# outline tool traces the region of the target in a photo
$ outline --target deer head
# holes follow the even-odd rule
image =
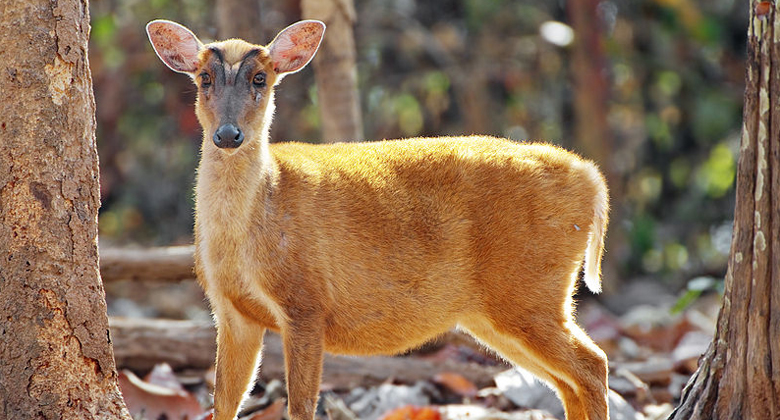
[[[196,113],[204,131],[204,149],[210,142],[217,148],[231,154],[241,146],[253,142],[267,142],[267,135],[273,112],[273,89],[285,75],[299,71],[310,61],[318,49],[326,26],[320,21],[306,20],[295,23],[282,30],[271,43],[266,46],[252,44],[238,39],[203,44],[188,28],[169,20],[153,20],[146,27],[150,41],[160,59],[172,70],[190,75],[198,89]]]

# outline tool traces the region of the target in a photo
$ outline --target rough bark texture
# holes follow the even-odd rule
[[[96,238],[99,194],[93,94],[87,56],[89,17],[87,0],[13,0],[0,3],[0,59],[2,63],[0,92],[0,276],[0,419],[54,419],[129,418],[116,384],[116,371],[110,342],[104,295],[99,276]]]
[[[165,362],[175,369],[195,368],[206,369],[213,366],[216,352],[216,330],[212,324],[205,322],[111,318],[111,329],[115,342],[116,360],[120,367],[143,371],[151,369],[155,364]],[[457,372],[481,387],[492,386],[495,375],[509,368],[508,366],[484,366],[474,363],[463,363],[451,360],[438,361],[409,357],[389,357],[385,356],[359,357],[340,356],[326,354],[322,380],[332,386],[349,389],[359,386],[371,386],[386,382],[389,377],[407,383],[427,380],[442,372]],[[283,379],[285,375],[281,339],[276,333],[266,333],[264,340],[263,357],[259,376],[264,380]],[[457,333],[450,333],[440,339],[452,342],[474,341]]]
[[[684,391],[681,403],[669,419],[780,419],[780,73],[777,60],[780,56],[780,24],[775,3],[771,12],[760,19],[752,12],[748,38],[748,60],[741,146],[736,185],[737,201],[731,253],[725,283],[725,293],[714,339]]]
[[[302,15],[306,19],[317,19],[322,21],[328,26],[318,53],[313,60],[322,125],[323,141],[329,142],[346,141],[364,141],[360,102],[357,85],[356,52],[353,30],[356,15],[353,0],[301,0]]]
[[[235,0],[216,0],[215,6],[217,22],[218,39],[222,40],[230,38],[240,38],[252,42],[262,42],[262,31],[260,27],[260,9],[257,1]]]

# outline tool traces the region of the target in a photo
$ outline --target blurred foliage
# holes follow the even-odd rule
[[[734,181],[739,147],[748,2],[731,0],[603,0],[598,7],[605,33],[609,84],[609,125],[616,144],[606,168],[624,182],[624,196],[612,205],[623,215],[610,226],[624,241],[610,250],[626,277],[649,274],[681,286],[687,278],[724,275],[734,204]],[[570,47],[554,44],[539,33],[543,23],[569,21],[565,1],[518,0],[358,0],[356,33],[359,83],[367,139],[478,133],[494,134],[518,140],[541,139],[574,148]],[[165,18],[183,22],[207,42],[216,34],[213,0],[98,0],[91,3],[92,22],[91,59],[98,111],[98,139],[101,157],[103,207],[100,220],[101,240],[115,243],[166,244],[191,242],[193,183],[201,132],[193,112],[194,88],[188,78],[172,72],[159,62],[145,38],[144,25],[153,18]],[[319,111],[311,68],[286,79],[277,92],[277,111],[272,133],[273,140],[319,141]],[[297,1],[253,0],[246,3],[262,11],[255,42],[268,42],[279,29],[301,17]]]
[[[720,294],[722,294],[724,290],[724,281],[707,276],[699,276],[688,281],[686,286],[671,309],[671,313],[677,314],[682,312],[704,293],[708,291],[715,291]]]

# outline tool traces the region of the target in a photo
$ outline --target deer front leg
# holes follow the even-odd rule
[[[283,342],[289,403],[288,407],[290,420],[313,420],[316,409],[322,372],[323,358],[323,344],[322,327],[315,320],[305,319],[291,321],[282,331]]]
[[[259,363],[263,337],[266,329],[248,320],[236,312],[217,314],[217,345],[216,378],[214,401],[214,420],[232,420],[236,417],[241,403],[249,389],[250,384],[253,380]]]

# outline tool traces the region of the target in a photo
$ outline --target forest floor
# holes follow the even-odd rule
[[[444,338],[397,358],[389,374],[385,363],[379,369],[378,360],[355,358],[345,359],[357,366],[355,372],[339,375],[326,365],[318,413],[319,418],[337,420],[440,420],[469,419],[488,420],[564,419],[563,409],[554,392],[522,369],[515,369],[462,334],[449,334]],[[619,294],[594,298],[583,295],[578,306],[577,321],[607,354],[610,361],[610,411],[612,419],[665,419],[678,401],[682,390],[712,338],[720,302],[716,294],[702,296],[680,312],[672,310],[679,299],[655,281],[634,281],[623,287]],[[214,368],[189,368],[173,370],[165,363],[157,363],[153,369],[123,369],[123,365],[138,366],[118,358],[121,388],[134,419],[210,419],[214,378]],[[140,288],[132,282],[106,283],[110,314],[114,317],[159,317],[185,319],[210,319],[204,300],[194,281]],[[286,394],[280,366],[265,366],[239,417],[248,420],[278,420],[286,418]],[[267,348],[266,363],[282,363]],[[433,370],[405,371],[427,366]],[[366,372],[366,381],[359,379],[360,372]]]

